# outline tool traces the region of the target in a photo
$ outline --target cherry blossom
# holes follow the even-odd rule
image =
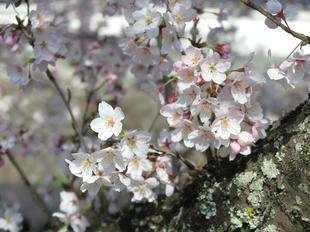
[[[22,226],[23,218],[21,214],[19,213],[18,208],[17,206],[12,207],[4,206],[4,209],[0,209],[3,210],[3,213],[0,213],[0,229],[4,231],[17,232],[22,230]]]
[[[158,11],[153,8],[149,7],[151,8],[144,8],[140,10],[133,13],[133,18],[135,21],[130,30],[131,33],[138,34],[146,32],[148,38],[153,38],[157,36],[159,32],[159,26],[161,22],[161,15]]]
[[[182,56],[182,61],[185,65],[194,67],[198,65],[199,65],[202,60],[203,57],[201,53],[200,49],[194,47],[190,47],[185,50],[185,56]]]
[[[130,191],[133,192],[134,196],[132,199],[132,201],[143,201],[141,200],[146,199],[150,202],[154,201],[156,197],[156,195],[154,191],[153,193],[153,188],[157,187],[159,184],[159,183],[156,178],[152,177],[151,177],[147,179],[140,178],[134,181],[132,185],[129,188]]]
[[[121,133],[122,129],[122,125],[121,121],[124,119],[124,115],[121,109],[122,108],[117,107],[113,110],[112,106],[107,103],[103,101],[99,104],[98,109],[99,115],[100,117],[93,120],[92,121],[90,125],[91,129],[97,133],[98,133],[98,138],[104,141],[108,139],[114,135],[117,136]]]
[[[94,154],[74,153],[72,155],[74,159],[73,161],[67,160],[66,161],[69,165],[70,172],[77,176],[83,178],[83,181],[86,181],[92,177],[93,172],[96,172],[96,168],[95,164],[101,160],[102,159],[102,155],[100,153]]]
[[[131,131],[126,133],[124,137],[120,142],[121,152],[123,156],[130,159],[131,158],[135,155],[139,156],[140,157],[146,157],[148,150],[149,146],[149,142],[151,138],[149,134],[141,131],[138,131],[134,130],[136,131]]]
[[[211,81],[211,80],[218,84],[222,84],[225,80],[226,76],[225,72],[229,69],[231,65],[229,61],[220,59],[220,57],[218,53],[214,53],[214,54],[205,60],[201,65],[201,72],[202,76],[205,81]]]
[[[195,146],[196,150],[200,151],[202,152],[206,150],[211,146],[218,148],[219,148],[220,143],[216,140],[214,132],[211,129],[206,123],[204,126],[197,129],[193,131],[189,134],[189,140],[190,138],[193,142]]]
[[[204,0],[171,0],[167,1],[149,0],[108,0],[101,4],[97,1],[66,3],[71,8],[64,10],[56,4],[47,4],[27,5],[28,1],[7,1],[7,6],[13,7],[16,12],[16,20],[1,27],[0,38],[1,57],[6,63],[6,70],[11,82],[22,90],[17,94],[8,93],[9,89],[1,85],[0,134],[0,166],[4,164],[4,158],[14,162],[15,154],[27,155],[43,151],[58,154],[54,157],[64,169],[64,177],[53,176],[39,190],[40,194],[33,199],[44,197],[39,206],[49,203],[57,178],[57,191],[60,195],[59,211],[52,214],[64,224],[62,229],[83,232],[90,228],[96,230],[84,215],[102,214],[109,216],[126,208],[130,202],[154,202],[158,196],[171,196],[191,183],[195,175],[190,174],[203,169],[201,164],[187,160],[188,156],[196,160],[197,153],[208,156],[206,167],[201,174],[213,169],[209,156],[220,166],[224,159],[232,161],[239,158],[238,154],[246,156],[250,154],[257,141],[266,137],[266,130],[270,123],[264,102],[273,96],[264,90],[276,83],[285,89],[295,88],[299,95],[299,86],[303,86],[305,96],[309,93],[310,56],[302,49],[308,41],[300,33],[293,31],[287,21],[297,14],[298,5],[288,1],[272,0],[251,2],[267,17],[265,23],[271,28],[277,28],[279,23],[293,36],[300,40],[299,44],[286,58],[276,65],[271,65],[257,72],[253,51],[242,63],[234,52],[234,28],[230,28],[224,22],[230,15],[229,10],[225,4],[217,11],[209,10]],[[128,103],[123,97],[129,88],[136,87],[141,89],[153,98],[157,114],[147,132],[141,125],[130,129],[131,120],[125,121],[125,114],[119,106]],[[14,209],[7,207],[0,213],[0,230],[21,231],[22,216]],[[34,110],[26,96],[41,96],[38,91],[48,92],[49,84],[53,85],[57,97],[47,95],[36,101],[46,103],[47,112],[40,107]],[[115,22],[120,19],[125,24],[121,31],[114,35],[114,22],[104,21],[111,16],[115,16]],[[72,76],[62,72],[57,63],[58,59],[66,59],[63,65],[72,69]],[[217,26],[205,21],[204,14],[216,15]],[[18,7],[24,3],[26,15],[20,14]],[[68,112],[58,109],[60,99]],[[128,82],[128,72],[132,73],[135,79]],[[25,121],[14,116],[21,114],[27,116]],[[133,107],[134,111],[141,119],[149,115],[138,114]],[[134,104],[148,104],[135,99]],[[83,108],[77,105],[83,101]],[[67,130],[69,124],[73,130]],[[19,109],[13,109],[17,104]]]
[[[276,15],[281,12],[282,8],[282,4],[277,0],[268,0],[266,4],[266,9],[271,13],[275,15]]]
[[[135,156],[128,162],[128,166],[127,173],[128,174],[134,179],[140,178],[142,176],[143,172],[147,172],[151,170],[152,168],[152,164],[148,159],[136,156]]]
[[[253,145],[255,140],[252,134],[248,132],[244,131],[242,131],[237,135],[236,139],[231,140],[230,145],[230,154],[229,158],[230,160],[234,160],[237,154],[248,155],[251,153],[251,145]]]
[[[80,211],[81,209],[81,203],[80,201],[75,194],[76,193],[63,191],[60,194],[61,200],[60,207],[60,211],[62,212],[57,212],[53,213],[53,217],[57,217],[58,219],[64,223],[69,224],[74,232],[83,232],[90,226],[89,222],[86,217],[82,215]]]
[[[28,84],[30,80],[29,78],[29,74],[27,70],[19,65],[15,64],[8,64],[7,69],[7,73],[10,78],[11,82],[16,85],[20,87],[24,86]]]

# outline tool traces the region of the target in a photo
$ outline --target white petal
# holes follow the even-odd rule
[[[111,105],[110,105],[104,101],[103,101],[98,105],[98,109],[100,117],[104,118],[109,117],[111,117],[114,113],[114,111]]]
[[[285,78],[285,73],[284,73],[278,68],[271,68],[267,70],[267,73],[270,79],[275,80],[279,80]]]
[[[90,124],[91,129],[95,132],[100,133],[98,132],[105,131],[107,129],[106,126],[106,125],[103,119],[99,118],[96,118],[92,120]]]

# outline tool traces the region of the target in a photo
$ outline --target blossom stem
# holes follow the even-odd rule
[[[301,47],[301,43],[303,42],[298,43],[298,44],[288,55],[281,63],[285,60],[287,60],[296,50],[300,45]]]
[[[274,23],[285,31],[290,34],[296,38],[300,39],[302,42],[302,46],[307,45],[305,44],[310,44],[310,36],[305,35],[301,33],[296,32],[290,29],[290,28],[279,21],[277,17],[271,14],[261,7],[257,5],[250,0],[240,0],[242,3],[251,8],[261,13],[262,14]]]
[[[66,98],[64,93],[56,79],[49,69],[47,69],[46,74],[49,80],[52,82],[60,96],[66,107],[67,111],[68,111],[71,118],[72,123],[72,127],[76,134],[79,138],[83,146],[87,153],[89,151],[88,147],[81,132],[78,128],[76,119],[72,111],[71,106],[69,102]]]
[[[176,153],[176,154],[169,151],[162,150],[154,145],[152,143],[151,145],[150,152],[152,152],[159,155],[169,155],[179,160],[185,164],[190,170],[196,171],[204,174],[208,176],[209,174],[203,169],[198,169],[195,165],[178,153]]]
[[[156,122],[160,115],[158,111],[157,113],[153,120],[152,121],[152,122],[148,130],[150,133],[152,131],[156,123]]]
[[[9,150],[7,153],[7,156],[10,161],[15,168],[19,174],[22,180],[26,186],[29,190],[33,198],[38,204],[41,209],[45,212],[47,216],[51,216],[51,212],[48,206],[37,192],[35,188],[31,183],[24,172],[19,165]]]
[[[81,132],[83,134],[85,130],[85,125],[89,108],[93,95],[99,90],[103,87],[105,86],[106,82],[107,81],[103,81],[103,82],[96,87],[95,87],[90,91],[86,94],[86,103],[82,119]]]

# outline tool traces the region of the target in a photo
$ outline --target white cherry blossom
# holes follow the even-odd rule
[[[215,119],[211,126],[212,128],[212,132],[217,136],[224,140],[228,139],[231,135],[237,135],[241,130],[240,122],[243,119],[238,116],[233,114],[233,111],[232,114],[231,114],[224,116]]]
[[[215,136],[208,124],[205,124],[205,125],[191,132],[188,136],[193,142],[195,146],[196,150],[200,151],[202,152],[206,150],[211,146],[216,147],[214,148],[219,148],[219,143],[215,137]]]
[[[191,9],[191,4],[188,4],[176,3],[173,8],[171,12],[171,17],[174,22],[174,24],[180,29],[178,30],[183,30],[186,22],[193,20],[197,13],[196,12],[192,7]]]
[[[175,103],[171,103],[166,105],[161,108],[160,112],[162,116],[166,117],[169,125],[172,126],[176,125],[182,118],[183,120],[183,111],[181,107],[177,106],[177,104]]]
[[[97,157],[100,157],[100,161],[99,161],[102,166],[104,172],[109,173],[114,172],[117,170],[119,171],[123,171],[125,168],[125,163],[123,159],[123,156],[119,150],[109,147],[104,149],[103,149],[95,153]]]
[[[192,46],[190,47],[189,47],[185,50],[185,54],[186,55],[182,56],[182,60],[184,64],[191,67],[195,67],[195,66],[199,65],[203,58],[202,54],[200,49]]]
[[[129,174],[132,178],[136,179],[141,176],[142,176],[143,172],[147,172],[151,170],[152,168],[152,164],[147,158],[143,158],[138,156],[134,156],[128,163],[127,174]]]
[[[0,230],[13,232],[17,232],[22,230],[22,224],[23,218],[21,214],[19,213],[18,208],[17,206],[13,207],[9,207],[5,205],[3,212],[3,214],[0,214]]]
[[[129,188],[129,192],[130,190],[134,195],[132,199],[132,201],[139,201],[137,202],[144,200],[144,199],[150,202],[154,201],[156,198],[156,193],[152,190],[159,185],[159,183],[157,179],[153,177],[151,177],[147,179],[140,178],[136,180],[135,181]]]
[[[245,104],[249,99],[251,95],[251,86],[253,85],[253,81],[242,73],[238,73],[237,75],[234,75],[230,77],[232,81],[232,82],[229,87],[230,87],[231,93],[235,101],[241,104]]]
[[[93,174],[96,170],[96,163],[102,159],[100,153],[99,155],[95,154],[81,153],[74,153],[73,155],[72,153],[73,161],[66,159],[66,161],[69,165],[69,168],[72,174],[79,177],[83,178],[83,181],[86,181],[91,178]]]
[[[98,133],[98,138],[104,141],[108,139],[114,135],[117,136],[121,133],[122,129],[122,124],[121,122],[124,118],[125,117],[121,109],[122,108],[116,107],[115,109],[110,105],[104,101],[103,101],[99,104],[98,109],[100,118],[95,118],[90,124],[91,129],[97,133]]]
[[[123,157],[130,159],[131,158],[135,155],[139,156],[140,157],[146,157],[149,147],[149,143],[151,138],[148,132],[134,130],[134,131],[127,132],[122,140],[121,139],[120,145],[120,149]]]
[[[17,64],[8,64],[7,67],[7,75],[9,76],[12,83],[20,87],[28,84],[30,80],[28,71],[24,68]]]
[[[60,194],[61,202],[59,207],[61,211],[65,213],[70,215],[73,214],[77,213],[80,209],[80,204],[79,200],[76,195],[75,193],[67,191],[61,191]]]
[[[231,64],[228,60],[226,60],[220,59],[220,55],[218,53],[214,53],[213,55],[209,57],[200,65],[202,78],[206,81],[212,81],[218,84],[222,84],[226,79],[226,75],[225,72],[230,68]]]
[[[218,101],[214,98],[196,98],[196,99],[191,106],[191,114],[196,116],[198,115],[200,120],[204,123],[208,123],[212,115],[213,111],[214,108],[217,102]]]
[[[52,22],[54,19],[54,17],[48,9],[44,4],[38,4],[37,8],[36,10],[32,10],[29,15],[29,20],[30,18],[32,28],[48,27]]]
[[[270,13],[275,15],[281,12],[282,8],[282,4],[277,0],[268,0],[266,4],[266,8]]]
[[[181,91],[180,96],[176,103],[178,105],[182,107],[185,107],[192,104],[196,99],[196,98],[200,96],[200,88],[196,85],[191,85],[190,87]]]
[[[89,227],[90,226],[89,222],[86,217],[82,215],[80,211],[81,209],[81,202],[73,192],[62,191],[60,194],[61,198],[60,209],[61,212],[57,212],[53,213],[53,217],[56,217],[61,221],[66,224],[69,224],[74,232],[85,232],[88,226]]]
[[[148,38],[154,38],[158,35],[159,31],[159,26],[161,22],[161,15],[156,9],[152,7],[147,7],[149,8],[144,8],[140,10],[134,12],[132,15],[135,22],[130,29],[130,32],[134,34],[140,34],[146,32]]]
[[[186,147],[193,147],[194,145],[190,138],[189,139],[189,135],[192,131],[193,127],[192,121],[184,119],[174,126],[175,128],[175,129],[171,131],[171,138],[172,142],[176,142],[175,143],[183,141]]]

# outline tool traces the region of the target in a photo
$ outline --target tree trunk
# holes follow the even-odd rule
[[[122,231],[212,231],[220,232],[225,231],[259,231],[266,232],[287,231],[291,232],[310,231],[310,172],[309,168],[310,160],[310,147],[309,143],[310,133],[310,100],[307,101],[269,129],[267,138],[258,142],[252,154],[247,157],[238,156],[234,162],[222,161],[217,168],[210,164],[206,169],[211,176],[198,175],[192,184],[183,191],[169,198],[158,199],[158,204],[146,204],[136,205],[126,212],[119,222],[108,227],[114,231],[118,229]]]

